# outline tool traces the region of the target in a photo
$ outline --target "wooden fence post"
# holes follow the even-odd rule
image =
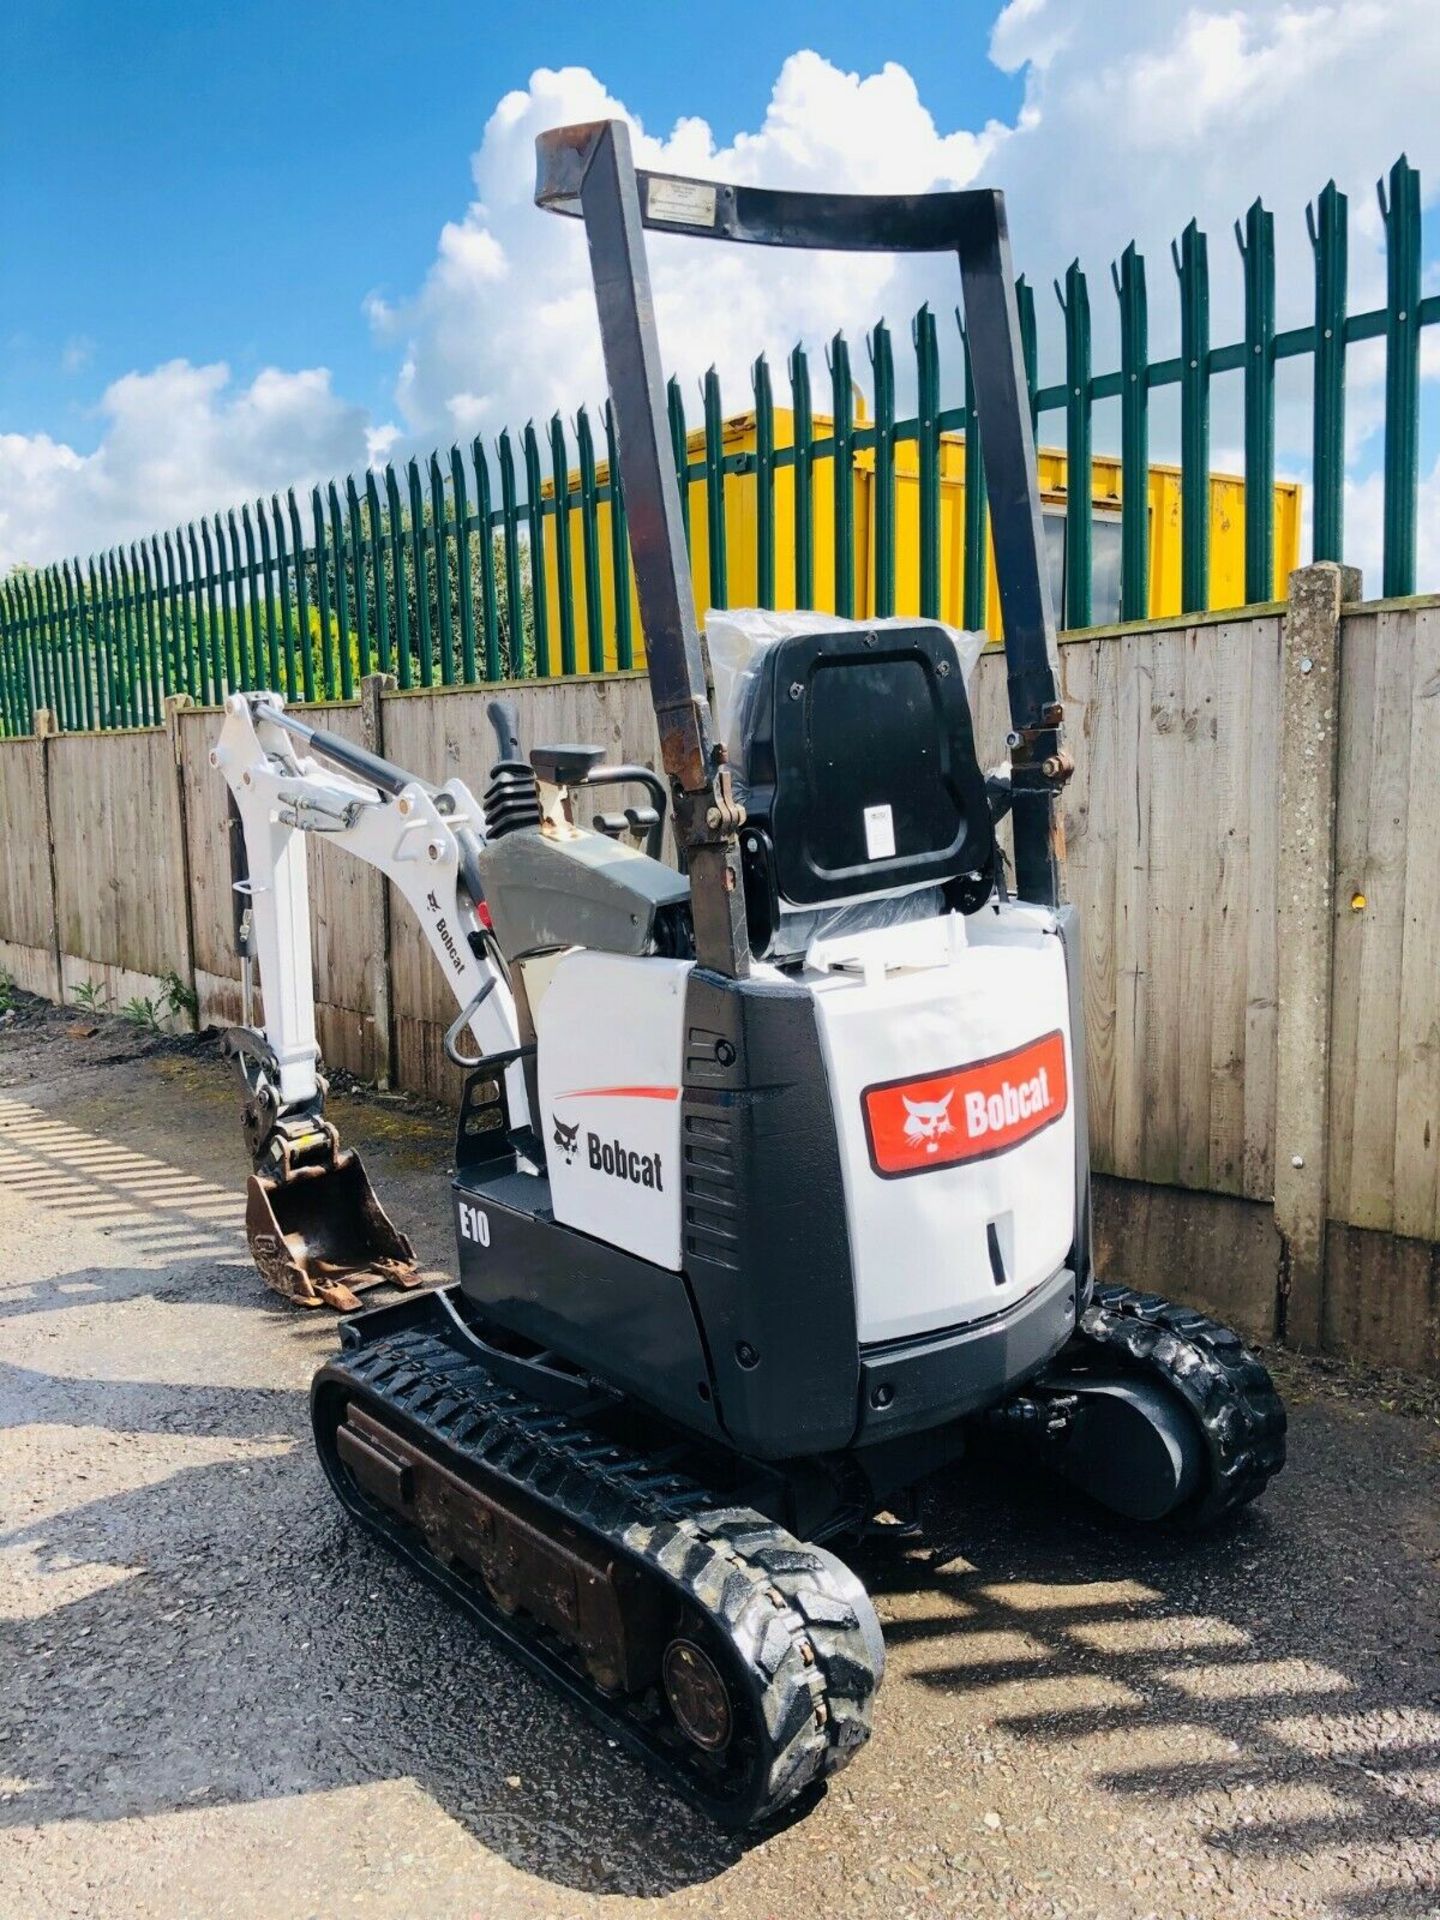
[[[51,791],[51,764],[50,741],[58,736],[59,728],[54,710],[42,707],[35,710],[33,717],[33,731],[35,750],[40,756],[43,823],[46,843],[50,896],[50,938],[54,985],[53,999],[57,1005],[65,1005],[61,934],[59,924],[59,897]]]
[[[381,1090],[391,1087],[395,1071],[395,1052],[391,984],[391,920],[388,884],[382,875],[374,871],[369,875],[367,929],[369,995],[376,1043],[376,1083]],[[393,675],[377,673],[365,675],[360,682],[360,708],[366,749],[378,755],[384,755],[383,694],[396,685]]]
[[[181,712],[192,705],[191,695],[183,693],[167,695],[163,704],[164,723],[172,766],[169,846],[178,876],[183,909],[181,930],[182,962],[179,972],[182,983],[192,995],[196,994],[195,939],[188,833],[188,810],[185,788],[179,717]],[[198,1000],[197,1013],[190,1016],[192,1028],[198,1028]]]
[[[1341,607],[1361,595],[1359,571],[1326,561],[1291,573],[1281,648],[1280,799],[1278,882],[1276,1122],[1274,1169],[1275,1223],[1281,1238],[1279,1325],[1282,1339],[1298,1347],[1318,1349],[1323,1333],[1328,1185],[1336,803],[1342,660]]]

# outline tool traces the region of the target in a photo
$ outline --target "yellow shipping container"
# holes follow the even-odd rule
[[[1119,621],[1121,577],[1121,468],[1118,456],[1096,455],[1092,465],[1092,612],[1096,626]],[[1159,463],[1148,470],[1150,617],[1174,616],[1180,612],[1180,469]],[[1236,475],[1210,474],[1210,607],[1221,608],[1244,604],[1244,480]],[[950,432],[941,438],[940,614],[949,623],[962,626],[964,554],[964,435]],[[757,481],[753,470],[724,475],[727,600],[733,606],[757,605]],[[910,439],[896,445],[895,611],[919,614],[919,495],[917,443]],[[854,611],[862,619],[874,611],[874,451],[864,448],[854,457]],[[835,609],[834,464],[827,456],[812,467],[813,606]],[[1038,460],[1051,579],[1057,612],[1063,608],[1067,466],[1064,451],[1041,447]],[[775,470],[775,600],[782,609],[795,606],[794,468]],[[1287,576],[1299,563],[1301,488],[1295,483],[1275,484],[1274,597],[1283,598]],[[712,602],[706,490],[702,476],[690,482],[691,552],[699,615]],[[597,507],[605,667],[616,667],[614,595],[608,501]],[[588,627],[579,508],[571,505],[572,615],[579,671],[588,668]],[[560,670],[559,590],[552,522],[547,522],[545,564],[551,672]],[[728,456],[755,452],[755,415],[747,412],[724,423],[724,454]],[[998,599],[992,551],[988,560],[986,631],[999,636]],[[776,449],[792,444],[792,414],[778,408],[774,416]],[[634,664],[644,663],[643,637],[632,585]],[[704,457],[704,432],[696,430],[687,442],[692,465]],[[829,434],[830,420],[815,417],[815,438]],[[580,481],[571,474],[572,500]]]

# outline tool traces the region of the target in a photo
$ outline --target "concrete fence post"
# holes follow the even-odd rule
[[[182,983],[192,995],[197,992],[195,954],[194,910],[188,828],[188,804],[186,794],[180,723],[180,714],[192,705],[191,695],[176,692],[166,697],[163,704],[164,724],[172,766],[171,797],[168,809],[169,851],[178,876],[182,910],[180,931],[181,943],[181,963],[177,970]],[[191,1027],[198,1027],[198,1015],[190,1015]]]
[[[1298,1347],[1319,1349],[1323,1333],[1328,1187],[1336,808],[1341,685],[1341,611],[1361,596],[1359,571],[1326,561],[1290,574],[1281,652],[1277,987],[1277,1068],[1274,1184],[1275,1222],[1281,1241],[1279,1323],[1282,1339]]]
[[[391,983],[391,915],[387,881],[377,871],[369,874],[367,926],[367,974],[375,1040],[375,1079],[381,1089],[391,1088],[395,1072],[395,1049]],[[384,756],[383,694],[395,686],[394,675],[375,673],[363,677],[360,684],[360,706],[365,746],[369,751]]]

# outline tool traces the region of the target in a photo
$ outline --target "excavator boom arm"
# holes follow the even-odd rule
[[[319,1095],[306,840],[316,834],[381,872],[411,909],[459,1008],[448,1051],[459,1063],[458,1036],[467,1026],[481,1057],[512,1052],[518,1043],[512,997],[493,957],[471,944],[480,892],[474,857],[481,832],[480,808],[463,782],[453,779],[437,788],[346,742],[320,732],[289,713],[277,694],[232,694],[211,763],[226,777],[241,817],[248,875],[236,883],[247,895],[264,999],[264,1040],[276,1063],[280,1112],[311,1104]],[[510,1092],[516,1117],[525,1114],[522,1076],[516,1074]]]

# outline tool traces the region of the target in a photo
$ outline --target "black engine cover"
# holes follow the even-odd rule
[[[839,1152],[812,995],[806,990],[774,982],[733,980],[696,968],[688,983],[682,1105],[685,1269],[707,1345],[725,1428],[738,1448],[769,1460],[842,1448],[854,1437],[858,1408],[859,1365],[853,1277]]]

